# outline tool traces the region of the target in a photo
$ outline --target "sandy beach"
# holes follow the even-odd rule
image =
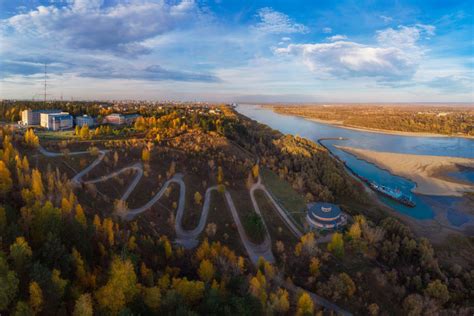
[[[385,152],[381,152],[342,146],[337,147],[359,158],[367,161],[387,170],[393,174],[409,179],[417,184],[416,188],[412,192],[428,195],[453,196],[462,196],[464,192],[474,192],[474,185],[463,183],[454,179],[442,176],[446,171],[456,170],[458,165],[474,168],[474,159],[451,157],[447,157],[405,154]]]

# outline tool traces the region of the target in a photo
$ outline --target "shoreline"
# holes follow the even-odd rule
[[[474,168],[474,159],[464,158],[404,154],[373,151],[351,147],[337,146],[340,149],[348,153],[388,171],[393,174],[410,180],[416,183],[416,187],[412,191],[415,193],[426,195],[447,196],[461,196],[466,192],[474,192],[474,184],[466,183],[450,178],[439,177],[440,173],[446,170],[451,170],[458,165],[462,165],[470,168]]]
[[[273,106],[263,106],[261,107],[269,108],[274,112],[281,115],[291,116],[298,117],[311,121],[332,126],[343,128],[356,131],[367,132],[390,135],[406,136],[411,137],[428,137],[451,138],[463,138],[467,139],[474,140],[474,136],[466,135],[454,135],[442,134],[426,132],[414,132],[400,131],[379,129],[367,127],[363,127],[348,125],[344,125],[343,121],[331,120],[326,120],[315,118],[308,116],[287,113],[283,113],[275,110]]]

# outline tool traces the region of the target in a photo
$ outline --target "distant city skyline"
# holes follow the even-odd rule
[[[42,99],[44,63],[48,63],[48,91],[50,99],[114,100],[127,99],[225,102],[340,103],[378,102],[387,103],[412,102],[474,102],[473,5],[467,1],[397,1],[390,5],[385,1],[189,1],[121,0],[0,0],[0,99]]]

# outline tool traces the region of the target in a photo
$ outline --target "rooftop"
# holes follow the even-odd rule
[[[341,216],[341,211],[340,207],[334,204],[318,202],[310,206],[309,213],[308,215],[312,217],[324,220],[332,220],[336,219]]]

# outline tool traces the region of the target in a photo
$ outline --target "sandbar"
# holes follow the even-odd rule
[[[340,149],[390,172],[391,173],[408,179],[418,184],[412,191],[416,193],[428,195],[451,196],[461,196],[466,192],[474,192],[474,184],[458,181],[456,179],[443,176],[446,171],[454,170],[461,166],[469,168],[474,168],[474,159],[466,158],[440,156],[418,155],[375,151],[357,148],[341,146],[336,146]]]

